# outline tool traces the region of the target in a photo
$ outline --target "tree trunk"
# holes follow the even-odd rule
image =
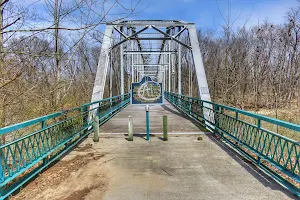
[[[59,20],[60,16],[59,8],[59,4],[58,0],[55,0],[54,15],[54,23],[55,27],[54,31],[55,45],[55,61],[56,77],[55,81],[56,89],[56,106],[58,109],[61,105],[61,91],[60,87],[61,75],[60,56],[59,47]]]

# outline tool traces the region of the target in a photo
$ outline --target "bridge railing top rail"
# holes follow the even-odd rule
[[[114,99],[127,97],[131,94],[128,93],[127,94],[116,96],[109,98],[103,99],[98,101],[94,101],[89,103],[84,104],[80,107],[86,107],[96,104],[98,104],[105,101],[114,100]]]

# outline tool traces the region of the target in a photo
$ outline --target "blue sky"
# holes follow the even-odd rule
[[[181,19],[190,22],[195,22],[199,28],[208,29],[219,29],[224,22],[224,20],[219,12],[221,12],[226,19],[228,15],[228,7],[230,7],[230,15],[231,21],[236,21],[234,25],[237,26],[242,26],[247,22],[246,27],[255,25],[262,22],[267,19],[271,22],[277,23],[281,23],[285,20],[286,12],[292,7],[297,7],[300,3],[296,0],[224,0],[143,0],[138,9],[147,8],[142,12],[131,18],[138,19]]]
[[[182,20],[196,23],[197,27],[206,30],[220,30],[222,25],[225,23],[223,17],[227,19],[228,15],[228,11],[230,11],[230,20],[231,22],[235,21],[234,27],[241,27],[246,23],[247,28],[267,20],[277,24],[282,23],[285,19],[286,14],[289,9],[300,5],[300,3],[296,0],[141,0],[141,1],[137,9],[138,13],[130,18],[133,19],[169,19]],[[44,0],[12,0],[13,3],[23,5],[30,5],[34,7],[35,11],[41,14],[45,13],[45,9]],[[136,3],[140,0],[118,0],[120,2],[128,7],[131,5],[131,1]],[[40,26],[49,26],[50,22],[42,22]],[[116,7],[112,12],[117,13],[121,8]],[[72,0],[61,0],[66,4]],[[108,4],[116,0],[105,0]],[[95,8],[100,10],[102,8]]]

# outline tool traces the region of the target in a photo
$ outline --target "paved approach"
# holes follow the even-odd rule
[[[149,199],[154,200],[160,199],[165,200],[184,200],[251,199],[255,200],[260,199],[297,199],[286,190],[232,150],[212,134],[204,134],[191,122],[169,105],[166,107],[152,107],[152,129],[158,132],[161,128],[157,119],[160,115],[153,116],[154,113],[168,113],[170,119],[177,120],[174,122],[170,121],[170,127],[172,131],[180,130],[181,132],[186,129],[190,132],[199,134],[182,134],[170,135],[169,141],[162,141],[159,136],[153,136],[150,141],[146,141],[143,136],[134,137],[134,142],[127,141],[125,135],[113,133],[122,133],[126,130],[127,116],[133,106],[127,107],[124,112],[120,112],[100,130],[108,130],[112,126],[117,128],[111,130],[110,134],[103,134],[98,143],[94,143],[91,136],[83,141],[80,145],[22,189],[13,199],[79,200],[83,199],[90,200],[145,200]],[[144,120],[139,114],[135,117],[137,112],[144,113],[144,108],[140,107],[131,113],[134,118],[138,117],[135,122]],[[145,131],[142,126],[136,129],[136,133]],[[120,120],[123,117],[125,122]]]

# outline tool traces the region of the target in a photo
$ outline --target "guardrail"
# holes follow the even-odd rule
[[[165,93],[165,98],[171,103],[192,118],[200,123],[209,130],[214,132],[245,156],[256,164],[262,169],[298,196],[300,196],[299,162],[300,156],[300,144],[299,142],[283,136],[273,131],[274,127],[278,130],[286,129],[286,130],[300,135],[300,125],[295,124],[260,115],[250,112],[227,106],[182,95],[166,92]],[[203,114],[205,113],[210,113],[207,115]]]
[[[127,106],[130,101],[129,94],[125,95],[117,96],[86,104],[76,108],[55,113],[17,124],[6,127],[0,129],[0,134],[3,138],[7,138],[11,141],[2,141],[0,148],[0,199],[5,199],[15,191],[48,166],[73,147],[90,133],[93,131],[91,114],[98,114],[100,126],[122,109]]]

